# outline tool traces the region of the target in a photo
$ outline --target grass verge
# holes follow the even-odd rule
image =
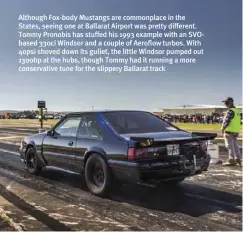
[[[221,124],[202,124],[186,123],[175,123],[173,124],[180,128],[187,130],[197,130],[214,131],[220,131],[221,129]]]
[[[0,125],[16,125],[14,124],[19,125],[29,126],[36,125],[40,125],[40,124],[39,120],[35,119],[0,119]],[[45,121],[44,119],[43,124],[45,125],[53,125],[59,121],[57,120],[50,119],[50,120]]]

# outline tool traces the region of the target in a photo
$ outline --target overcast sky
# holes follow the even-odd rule
[[[209,104],[220,105],[223,98],[228,95],[234,97],[237,104],[241,104],[242,88],[242,11],[241,0],[129,0],[122,0],[118,1],[110,0],[19,0],[1,0],[0,5],[0,86],[0,109],[35,109],[38,100],[46,100],[48,109],[61,111],[65,110],[69,111],[88,110],[93,106],[97,109],[101,108],[110,109],[117,108],[154,110],[161,107],[172,107],[187,104]],[[195,65],[172,67],[168,72],[154,73],[124,73],[120,75],[108,75],[100,73],[68,73],[64,75],[59,72],[46,74],[40,73],[18,73],[17,68],[17,19],[20,14],[40,15],[45,14],[56,14],[119,15],[154,15],[181,14],[187,17],[188,22],[195,23],[205,35],[203,41],[205,53]]]

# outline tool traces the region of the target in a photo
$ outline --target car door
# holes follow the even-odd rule
[[[43,141],[43,155],[47,161],[49,166],[53,166],[61,168],[70,170],[74,170],[76,165],[75,158],[75,150],[77,138],[77,132],[81,121],[81,117],[75,116],[71,116],[63,119],[53,130],[53,134],[49,136],[48,134]]]
[[[102,147],[101,145],[103,141],[101,131],[95,118],[95,114],[93,113],[87,113],[89,114],[84,114],[81,121],[77,136],[76,153],[76,161],[79,168],[79,171],[83,172],[84,170],[84,155],[86,151],[95,147]]]

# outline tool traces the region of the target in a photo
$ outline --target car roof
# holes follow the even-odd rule
[[[92,111],[85,111],[75,112],[71,112],[67,114],[66,115],[66,116],[73,115],[80,115],[86,113],[104,113],[108,112],[112,113],[119,112],[142,112],[151,113],[146,111],[140,110],[92,110],[94,111],[90,110]]]

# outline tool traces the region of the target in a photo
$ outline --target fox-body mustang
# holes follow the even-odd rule
[[[106,195],[112,188],[114,183],[128,182],[136,184],[158,184],[162,182],[176,184],[182,181],[189,176],[196,175],[201,172],[207,170],[210,162],[210,156],[207,152],[207,140],[213,140],[217,135],[210,133],[192,133],[182,130],[150,113],[142,111],[93,111],[87,112],[71,113],[62,118],[51,130],[41,133],[29,136],[22,141],[20,149],[21,160],[25,163],[29,172],[33,174],[38,174],[45,166],[53,166],[82,174],[84,174],[87,186],[91,193],[100,196]]]

